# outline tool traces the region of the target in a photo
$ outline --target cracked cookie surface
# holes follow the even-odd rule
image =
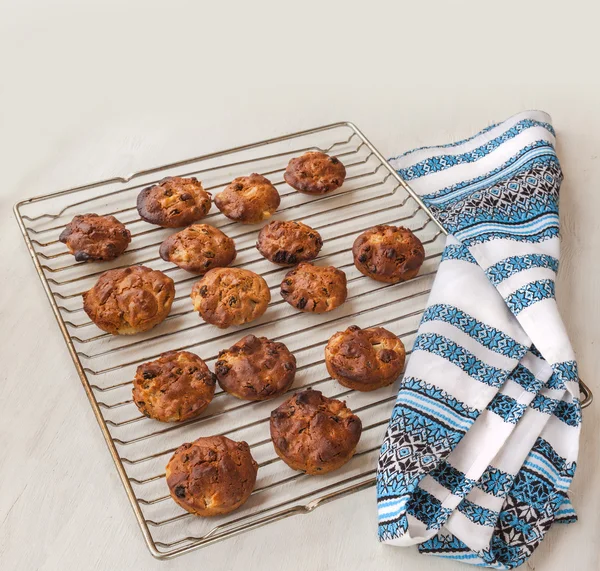
[[[165,178],[158,183],[142,190],[137,198],[137,209],[140,216],[144,221],[163,227],[175,228],[187,226],[203,218],[209,211],[211,207],[211,195],[203,189],[201,182],[194,177],[186,178],[174,176]]]
[[[286,274],[281,284],[280,292],[283,299],[295,308],[305,312],[324,313],[332,310],[343,304],[347,296],[347,280],[344,272],[332,266],[324,267],[305,262],[300,264]]]
[[[238,398],[253,401],[266,400],[280,395],[287,391],[293,383],[296,370],[296,360],[294,356],[283,343],[275,342],[263,337],[256,337],[252,335],[247,335],[228,349],[220,352],[215,367],[215,372],[220,386],[227,392]]]
[[[381,327],[362,329],[357,326],[352,326],[344,331],[335,333],[330,339],[325,349],[326,366],[330,375],[344,386],[359,391],[371,391],[390,384],[398,378],[404,367],[406,353],[403,343],[396,335]]]
[[[184,444],[176,450],[166,467],[166,479],[172,499],[181,507],[194,515],[206,517],[230,513],[245,503],[252,493],[256,480],[258,465],[251,455],[247,442],[235,442],[223,436],[200,437],[193,442]]]
[[[322,238],[317,231],[301,222],[291,221],[272,221],[261,229],[258,236],[256,247],[265,258],[278,265],[287,266],[312,260],[317,257],[323,244]]]
[[[336,157],[330,156],[322,152],[316,152],[312,151],[290,160],[288,165],[284,174],[284,180],[293,188],[303,193],[316,195],[323,194],[334,190],[342,186],[346,176],[346,169],[340,160]]]
[[[162,259],[173,263],[187,271],[198,274],[204,274],[212,268],[229,266],[233,262],[236,256],[235,242],[220,230],[208,224],[194,224],[166,238],[160,246],[159,253]]]
[[[133,382],[132,398],[141,413],[151,418],[164,422],[177,422],[184,421],[199,415],[204,411],[214,396],[216,381],[215,376],[210,371],[205,363],[199,356],[187,351],[171,351],[162,354],[158,359],[139,365]]]
[[[324,474],[337,469],[349,461],[354,454],[361,435],[362,427],[361,421],[346,405],[344,401],[324,397],[320,391],[308,389],[294,395],[271,413],[270,420],[270,433],[276,453],[291,468],[313,475]]]
[[[248,270],[237,268],[215,268],[206,273],[203,278],[194,285],[191,296],[194,308],[206,322],[210,323],[220,328],[226,328],[232,325],[240,325],[259,318],[266,310],[271,297],[268,285],[262,277],[255,273]]]
[[[112,334],[130,335],[149,330],[164,320],[169,313],[175,296],[174,281],[162,272],[143,266],[132,266],[125,268],[109,270],[103,273],[93,287],[83,294],[83,307],[88,316],[99,328]]]
[[[361,273],[378,281],[388,283],[396,283],[414,278],[418,273],[424,261],[425,255],[423,245],[417,236],[410,230],[406,228],[387,225],[378,225],[357,236],[352,249],[355,266]]]

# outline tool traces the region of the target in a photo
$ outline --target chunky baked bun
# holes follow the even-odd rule
[[[289,221],[272,221],[262,228],[258,235],[257,248],[264,257],[273,263],[285,266],[293,265],[298,263],[312,260],[317,257],[323,244],[322,238],[317,231],[301,222]]]
[[[425,257],[423,245],[417,236],[407,228],[384,225],[378,225],[359,235],[355,240],[352,251],[356,268],[365,275],[380,282],[395,283],[408,280],[414,278],[418,273]]]
[[[114,260],[126,250],[131,240],[131,232],[113,216],[100,216],[94,213],[75,216],[72,221],[68,224],[60,235],[59,240],[66,245],[68,249],[78,262],[97,261],[107,261]]]
[[[162,259],[171,262],[192,273],[203,274],[215,267],[225,267],[232,263],[236,256],[235,242],[220,230],[207,224],[194,224],[166,238],[161,245],[159,252]]]
[[[233,220],[249,224],[258,223],[270,217],[278,209],[280,202],[280,196],[277,190],[269,180],[260,174],[253,173],[249,176],[239,177],[235,179],[221,192],[216,195],[214,200],[215,204],[224,215]]]
[[[195,354],[185,351],[171,351],[163,354],[156,360],[144,363],[138,366],[134,380],[132,394],[134,403],[145,416],[164,422],[176,422],[188,420],[201,414],[211,401],[214,395],[216,382],[215,377],[210,371],[203,360]]]
[[[259,338],[252,335],[247,335],[227,350],[220,351],[215,367],[215,372],[220,386],[227,392],[238,398],[253,401],[266,400],[280,395],[287,391],[293,383],[296,370],[296,359],[283,343],[274,342],[264,337]]]
[[[328,473],[342,466],[353,456],[360,438],[362,427],[361,420],[348,409],[343,401],[324,397],[321,392],[309,389],[293,396],[270,414],[270,432],[276,453],[291,468],[313,475]]]
[[[393,383],[403,371],[405,360],[405,347],[399,338],[387,330],[381,327],[362,329],[357,326],[352,326],[344,331],[335,333],[330,339],[325,349],[326,366],[330,375],[344,386],[359,391],[370,391]]]
[[[295,189],[301,192],[309,194],[323,194],[334,190],[342,186],[346,175],[346,169],[339,159],[320,152],[307,152],[301,156],[290,160],[284,175],[284,180]]]
[[[112,334],[130,335],[149,330],[164,320],[169,313],[176,293],[173,280],[160,271],[143,266],[132,266],[127,268],[109,270],[103,273],[93,287],[83,294],[83,308],[92,321],[101,329]]]
[[[184,444],[176,450],[166,467],[166,478],[172,499],[183,508],[192,514],[203,517],[227,514],[238,508],[247,501],[255,485],[258,467],[251,454],[247,443],[233,441],[223,436],[200,437],[193,442]]]
[[[236,268],[215,268],[206,273],[203,278],[194,285],[191,294],[194,308],[206,322],[210,323],[220,328],[226,328],[232,325],[240,325],[259,318],[266,310],[271,297],[268,286],[262,277],[248,270]]]
[[[322,313],[330,311],[338,307],[345,301],[347,296],[346,277],[344,272],[331,266],[327,267],[318,266],[308,263],[303,263],[287,273],[281,284],[281,295],[290,305],[304,312]]]
[[[201,219],[209,212],[211,205],[211,195],[203,189],[202,184],[195,178],[167,177],[155,185],[143,189],[137,197],[137,207],[140,217],[147,222],[163,227],[174,228],[187,226]]]

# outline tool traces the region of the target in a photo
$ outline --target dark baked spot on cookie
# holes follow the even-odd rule
[[[185,488],[184,486],[176,486],[174,490],[176,496],[180,498],[185,498],[186,493]]]

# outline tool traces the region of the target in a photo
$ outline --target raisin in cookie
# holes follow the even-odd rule
[[[216,195],[214,201],[216,206],[224,215],[233,220],[249,224],[258,223],[270,217],[278,209],[280,202],[280,196],[277,190],[269,180],[260,174],[254,173],[249,176],[239,177],[235,179],[221,192]]]
[[[357,326],[352,326],[344,331],[335,333],[330,339],[325,349],[326,366],[330,375],[344,386],[359,391],[371,391],[390,384],[396,380],[403,370],[405,361],[405,347],[399,338],[387,330],[381,327],[362,329]]]
[[[147,222],[163,227],[173,228],[184,227],[201,219],[209,212],[211,205],[211,195],[203,189],[202,184],[195,178],[167,177],[155,185],[143,189],[137,197],[137,207],[140,217]]]
[[[270,414],[270,432],[276,453],[291,468],[313,475],[324,474],[337,469],[349,461],[354,454],[361,435],[362,427],[361,421],[342,401],[325,397],[319,391],[308,389],[293,396]]]
[[[227,392],[238,398],[253,401],[266,400],[280,395],[287,391],[293,383],[296,370],[296,359],[283,343],[274,342],[264,337],[259,338],[252,335],[247,335],[227,350],[220,351],[215,367],[215,372],[220,386]]]
[[[346,276],[344,272],[331,266],[327,267],[318,266],[305,262],[288,272],[281,283],[281,295],[290,305],[304,312],[322,313],[330,311],[340,306],[347,298]]]
[[[98,261],[107,261],[114,260],[126,250],[131,240],[131,233],[122,223],[112,216],[103,216],[92,214],[76,215],[59,236],[59,241],[65,244],[77,262]]]
[[[208,224],[194,224],[166,238],[160,246],[159,254],[163,260],[171,262],[183,269],[195,274],[204,274],[209,270],[215,267],[225,267],[232,263],[236,256],[235,242],[220,230]]]
[[[126,268],[109,270],[103,273],[93,287],[83,294],[83,308],[92,321],[101,329],[112,334],[130,335],[149,330],[164,320],[169,313],[175,296],[175,289],[173,280],[160,271],[143,266],[133,266]]]
[[[247,442],[235,442],[223,436],[200,437],[193,442],[184,444],[176,450],[166,467],[166,479],[172,499],[184,509],[195,515],[206,517],[230,513],[246,502],[252,493],[256,480],[258,465],[251,455]]]
[[[343,184],[346,174],[346,169],[339,159],[320,152],[307,152],[301,156],[290,160],[288,165],[284,174],[284,180],[295,189],[301,192],[315,195],[324,194],[339,188]]]
[[[226,328],[232,325],[240,325],[259,318],[266,310],[271,297],[269,288],[262,277],[248,270],[236,268],[215,268],[206,273],[203,278],[194,285],[191,295],[194,308],[206,322],[210,323],[220,328]]]
[[[151,418],[164,422],[179,422],[193,418],[201,414],[211,401],[214,395],[216,382],[214,376],[200,357],[187,351],[171,351],[163,354],[156,360],[144,363],[138,366],[134,380],[132,394],[134,402],[142,414]]]
[[[317,231],[301,222],[289,221],[272,221],[261,229],[258,236],[256,247],[265,258],[276,264],[287,266],[312,260],[317,257],[323,244],[322,238]]]
[[[418,274],[425,257],[423,245],[417,236],[407,228],[384,225],[378,225],[359,235],[355,240],[352,251],[356,268],[363,274],[377,281],[389,283],[395,283],[412,279]]]

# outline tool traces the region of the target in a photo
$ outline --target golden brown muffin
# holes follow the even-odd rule
[[[281,295],[290,305],[304,312],[322,313],[330,311],[340,306],[347,298],[346,276],[344,272],[331,266],[326,267],[318,266],[308,263],[302,263],[287,273],[281,284]]]
[[[247,442],[235,442],[223,436],[200,437],[193,442],[184,444],[176,450],[166,467],[166,478],[172,499],[183,508],[194,515],[206,517],[230,513],[245,503],[250,496],[255,485],[258,467],[250,452]]]
[[[276,211],[280,204],[280,196],[277,190],[269,180],[260,174],[254,173],[249,176],[239,177],[235,179],[221,192],[216,195],[214,201],[216,206],[224,215],[233,220],[249,224],[258,223],[268,218]]]
[[[201,414],[211,401],[214,395],[216,382],[215,377],[210,371],[205,363],[199,356],[187,351],[170,351],[163,354],[156,360],[144,363],[138,366],[134,380],[132,394],[134,402],[142,414],[151,418],[164,422],[179,422],[193,418]]]
[[[266,310],[271,297],[269,288],[262,277],[248,270],[236,268],[215,268],[206,273],[203,278],[194,285],[191,294],[194,308],[206,322],[210,323],[220,328],[226,328],[232,325],[240,325],[259,318]]]
[[[377,281],[389,283],[396,283],[414,278],[418,273],[425,257],[423,245],[417,236],[407,228],[384,225],[378,225],[360,234],[354,242],[352,251],[356,268],[363,274]]]
[[[143,266],[132,266],[127,268],[109,270],[103,273],[93,287],[83,294],[83,308],[92,321],[101,329],[112,334],[129,335],[149,330],[164,320],[169,313],[176,293],[173,280],[160,271]]]
[[[76,215],[59,236],[59,241],[65,244],[77,262],[98,261],[107,261],[114,260],[126,250],[131,240],[131,233],[122,223],[112,216],[103,216],[92,214]]]
[[[344,331],[335,333],[330,339],[325,349],[326,366],[330,375],[344,386],[359,391],[371,391],[390,384],[396,380],[403,371],[405,360],[405,347],[399,338],[387,330],[381,327],[362,329],[357,326],[352,326]]]
[[[334,190],[342,186],[346,175],[346,169],[339,159],[320,152],[307,152],[301,156],[290,160],[288,165],[284,174],[284,180],[295,189],[303,193],[316,195],[323,194]]]
[[[211,205],[211,195],[203,189],[201,182],[195,178],[167,177],[157,184],[143,189],[137,197],[137,207],[140,217],[147,222],[163,227],[174,228],[187,226],[201,219],[209,212]]]
[[[192,273],[205,274],[210,268],[228,266],[236,257],[235,242],[220,230],[208,224],[194,224],[166,238],[160,246],[159,254],[163,260],[172,262],[183,269]]]
[[[313,475],[328,473],[344,465],[354,454],[361,435],[362,425],[360,420],[346,405],[344,401],[324,397],[320,391],[309,389],[294,395],[270,414],[270,432],[276,453],[291,468]]]
[[[283,343],[275,342],[263,337],[258,338],[253,335],[247,335],[227,350],[222,350],[215,365],[215,372],[220,386],[227,392],[238,398],[253,401],[258,401],[270,399],[280,395],[290,388],[294,380],[296,369],[296,360],[294,356]]]
[[[298,263],[312,260],[317,257],[323,244],[322,238],[316,230],[300,222],[290,221],[272,221],[261,229],[258,236],[256,247],[265,258],[274,263],[285,266],[293,265]]]

